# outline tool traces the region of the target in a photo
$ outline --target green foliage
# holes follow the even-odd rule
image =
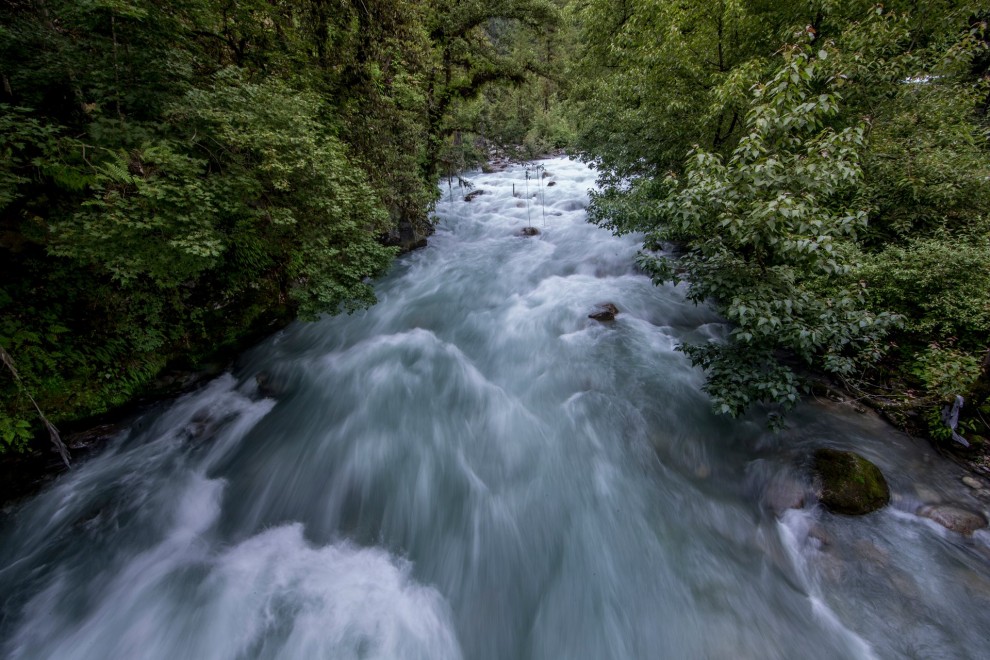
[[[617,232],[642,231],[651,251],[669,242],[680,248],[676,259],[647,253],[641,261],[657,282],[686,279],[691,300],[712,302],[734,327],[726,343],[684,347],[693,362],[705,368],[716,409],[736,415],[756,401],[792,406],[801,388],[798,367],[858,377],[882,356],[899,379],[922,386],[924,403],[960,392],[986,399],[980,368],[990,334],[988,261],[990,156],[987,140],[987,27],[978,6],[931,3],[922,11],[897,1],[886,8],[856,1],[799,6],[780,3],[623,3],[586,3],[578,13],[591,44],[577,65],[587,78],[573,96],[581,143],[601,168],[602,191],[593,199],[592,220]],[[796,39],[806,47],[782,46]]]
[[[575,66],[575,89],[572,95],[573,115],[578,128],[578,146],[610,173],[620,177],[635,175],[664,176],[668,170],[679,170],[685,154],[694,144],[724,155],[729,153],[740,135],[748,104],[749,89],[768,59],[781,47],[780,37],[793,25],[808,20],[798,3],[710,2],[703,0],[673,3],[635,0],[618,5],[601,0],[583,3],[577,11],[584,47]]]
[[[498,15],[450,43],[442,58],[452,64],[446,94],[459,96],[465,101],[447,118],[439,132],[449,137],[439,155],[445,174],[451,175],[457,171],[486,164],[492,151],[515,158],[531,159],[572,143],[571,130],[560,106],[564,91],[563,72],[573,35],[554,3],[529,1],[497,3],[488,10]],[[485,84],[494,75],[508,83],[501,85]],[[470,12],[482,11],[483,5],[474,5]],[[457,29],[448,27],[448,34],[459,34]]]
[[[22,383],[0,378],[0,448],[22,448],[27,427],[39,429],[28,392],[54,422],[105,412],[148,389],[167,364],[195,365],[197,360],[237,346],[295,315],[308,319],[374,304],[373,278],[386,271],[396,251],[382,242],[410,243],[431,231],[429,211],[437,196],[440,147],[449,133],[449,119],[459,107],[498,83],[518,84],[532,76],[534,58],[503,54],[501,44],[515,41],[517,54],[556,22],[557,9],[545,0],[440,4],[409,0],[280,3],[130,0],[49,0],[4,8],[0,44],[0,344],[16,359]]]
[[[863,175],[857,159],[865,144],[865,128],[860,124],[836,131],[825,124],[838,113],[839,97],[822,73],[826,52],[815,53],[809,48],[792,48],[785,53],[783,63],[767,83],[755,87],[743,134],[729,160],[697,148],[690,156],[683,177],[669,176],[647,215],[625,220],[611,205],[608,223],[614,228],[647,230],[649,243],[676,242],[688,250],[675,264],[662,257],[643,257],[658,282],[682,279],[689,281],[688,298],[696,302],[710,301],[735,326],[727,343],[684,347],[689,357],[709,373],[707,388],[718,411],[737,415],[754,402],[780,403],[786,410],[798,401],[798,378],[777,356],[784,350],[806,364],[846,376],[863,360],[876,357],[880,340],[896,318],[867,310],[859,284],[849,281],[857,234],[866,226],[866,213],[855,207],[855,193]]]
[[[24,451],[33,434],[30,421],[26,419],[9,417],[5,414],[0,413],[0,454],[11,450],[20,452]]]
[[[283,278],[291,282],[290,296],[299,303],[302,316],[309,318],[344,307],[349,310],[375,302],[373,292],[365,280],[383,273],[395,252],[377,243],[376,236],[387,231],[389,218],[363,172],[349,160],[342,142],[321,128],[318,116],[319,100],[312,94],[296,93],[276,82],[260,84],[245,83],[235,69],[219,73],[213,90],[192,92],[170,112],[177,121],[191,121],[196,134],[210,135],[220,149],[214,156],[222,172],[223,186],[233,198],[248,201],[238,208],[228,204],[228,226],[236,226],[240,241],[247,240],[243,234],[254,233],[271,248],[278,246],[283,253],[268,256],[276,263],[285,262]],[[209,154],[211,146],[196,144]]]
[[[882,247],[892,241],[909,241],[920,235],[928,236],[940,231],[973,233],[972,223],[977,222],[979,232],[986,233],[986,210],[990,204],[990,188],[986,184],[990,171],[987,155],[986,127],[975,121],[974,111],[988,96],[990,80],[972,76],[973,61],[987,49],[979,28],[959,29],[970,18],[963,7],[948,16],[957,18],[947,35],[924,35],[915,24],[922,17],[879,11],[870,12],[864,20],[848,26],[831,66],[841,82],[849,115],[868,116],[871,126],[870,149],[862,159],[868,185],[864,189],[874,220],[865,239],[869,245]]]
[[[50,222],[51,254],[72,258],[108,271],[114,279],[125,285],[140,277],[147,277],[160,287],[177,286],[216,264],[224,246],[222,237],[213,225],[218,212],[214,199],[226,193],[204,177],[206,162],[178,153],[168,142],[156,145],[147,145],[130,153],[120,152],[112,153],[95,168],[92,197],[83,202],[79,211],[70,217]]]
[[[980,359],[976,356],[967,354],[952,347],[946,347],[933,343],[917,356],[910,370],[924,384],[926,391],[937,397],[940,403],[950,401],[958,392],[963,391],[980,376]]]
[[[867,294],[873,308],[894,310],[906,319],[905,329],[910,335],[942,341],[954,340],[967,350],[974,351],[985,347],[986,338],[990,336],[990,234],[952,237],[943,231],[930,237],[914,239],[904,245],[894,244],[866,258],[856,274],[867,286]]]

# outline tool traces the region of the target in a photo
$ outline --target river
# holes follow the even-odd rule
[[[827,401],[803,403],[782,433],[769,433],[760,416],[734,421],[711,413],[702,377],[675,348],[679,342],[719,338],[727,329],[710,310],[686,302],[680,287],[656,287],[633,267],[638,237],[616,237],[587,223],[585,210],[595,173],[574,160],[544,160],[545,179],[519,165],[500,173],[467,175],[481,195],[466,203],[466,189],[445,187],[429,247],[404,256],[377,288],[380,303],[367,311],[289,327],[242,357],[232,372],[137,419],[103,452],[22,505],[0,531],[0,654],[6,658],[110,659],[361,658],[401,659],[864,658],[976,658],[990,655],[990,534],[962,537],[913,514],[921,502],[955,501],[980,510],[957,468],[872,416]],[[892,505],[863,518],[832,516],[816,505],[807,485],[808,453],[821,445],[855,449],[878,464],[892,483]],[[597,305],[610,301],[621,311],[610,324],[588,318]],[[518,235],[530,223],[540,235]]]

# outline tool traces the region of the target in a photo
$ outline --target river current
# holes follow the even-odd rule
[[[679,342],[718,339],[727,329],[710,310],[687,303],[679,287],[656,287],[633,266],[641,237],[616,237],[587,223],[585,211],[596,174],[577,161],[542,160],[547,177],[518,165],[501,173],[467,175],[480,195],[465,202],[466,188],[445,185],[430,246],[405,256],[377,287],[379,303],[367,311],[289,327],[242,357],[232,372],[135,420],[107,449],[19,507],[0,530],[0,656],[6,658],[109,659],[370,658],[390,659],[975,658],[990,656],[990,534],[962,537],[913,514],[922,502],[953,501],[981,511],[956,468],[872,416],[826,401],[802,404],[782,433],[769,433],[758,415],[738,421],[715,416],[700,388],[704,377],[675,349]],[[878,464],[892,483],[892,505],[863,518],[832,516],[815,504],[806,470],[810,452],[821,445],[855,449]],[[611,323],[588,318],[601,303],[614,303],[620,312]],[[518,235],[531,224],[537,236]]]

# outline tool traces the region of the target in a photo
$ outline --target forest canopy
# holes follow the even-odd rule
[[[58,423],[108,411],[147,391],[168,366],[190,367],[293,319],[353,311],[374,302],[373,279],[386,271],[398,250],[411,248],[432,231],[430,215],[442,178],[481,165],[495,153],[527,158],[565,147],[597,168],[600,186],[590,209],[591,220],[618,233],[642,233],[641,266],[658,284],[684,281],[689,299],[713,306],[732,326],[726,341],[681,347],[705,372],[715,411],[736,415],[759,406],[777,420],[809,391],[809,378],[828,375],[859,396],[881,402],[896,420],[918,415],[936,437],[950,437],[939,412],[959,395],[967,402],[959,430],[976,441],[990,432],[990,119],[989,12],[977,3],[736,0],[492,0],[233,1],[227,0],[14,0],[0,9],[0,343],[8,367],[0,378],[0,449],[21,447],[40,430],[38,407]]]
[[[375,302],[371,280],[386,271],[398,249],[410,247],[431,231],[429,213],[436,198],[454,113],[490,86],[522,84],[537,75],[536,58],[516,45],[548,33],[559,22],[559,8],[545,0],[428,3],[409,0],[324,1],[212,0],[13,0],[0,11],[0,339],[6,358],[0,381],[0,449],[22,447],[40,426],[33,401],[56,422],[90,416],[119,406],[145,390],[168,365],[191,366],[226,349],[234,349],[293,318],[355,310]]]
[[[602,189],[592,205],[593,220],[616,231],[646,233],[642,264],[659,283],[687,280],[690,299],[712,303],[734,326],[726,342],[682,347],[693,362],[706,370],[715,410],[736,415],[756,404],[769,404],[772,416],[791,408],[807,388],[807,374],[828,373],[864,397],[877,398],[906,414],[925,413],[934,435],[949,435],[939,418],[939,409],[959,394],[969,402],[963,426],[977,438],[988,431],[990,380],[990,145],[987,10],[976,3],[764,2],[592,2],[577,12],[588,50],[574,62],[580,82],[573,92],[579,149],[601,170]]]

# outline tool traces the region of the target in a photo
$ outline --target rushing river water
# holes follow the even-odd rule
[[[482,194],[468,203],[456,185],[438,206],[439,227],[428,248],[406,256],[378,287],[380,303],[368,311],[288,328],[243,357],[233,373],[138,420],[104,452],[22,506],[0,532],[0,657],[114,659],[328,658],[515,659],[986,657],[990,654],[990,564],[986,531],[965,539],[912,514],[922,501],[954,501],[978,508],[953,466],[871,417],[825,402],[800,407],[785,433],[769,434],[758,419],[732,421],[714,416],[700,388],[703,378],[674,347],[681,341],[719,337],[726,329],[710,311],[687,303],[677,287],[657,288],[633,268],[636,237],[616,238],[586,222],[585,206],[595,174],[577,162],[546,160],[547,178],[526,180],[524,168],[470,177]],[[824,445],[858,449],[888,473],[894,495],[891,507],[862,518],[835,517],[819,509],[805,487],[808,451]],[[594,322],[587,314],[606,301],[621,309],[613,323]],[[521,238],[528,216],[541,235]],[[805,509],[787,509],[804,496]]]

